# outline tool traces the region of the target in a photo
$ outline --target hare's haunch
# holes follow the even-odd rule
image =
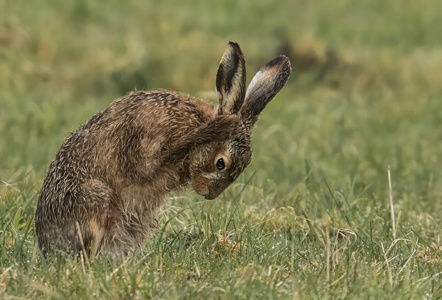
[[[208,199],[216,199],[241,173],[251,161],[250,137],[252,128],[262,110],[286,83],[291,71],[290,61],[286,56],[280,55],[262,67],[254,77],[246,90],[246,74],[244,57],[238,44],[230,41],[222,57],[216,77],[216,86],[219,96],[219,105],[215,107],[200,100],[178,92],[161,90],[133,92],[112,102],[106,109],[96,115],[66,138],[50,166],[39,197],[36,213],[36,229],[39,246],[45,252],[57,250],[75,254],[83,251],[90,255],[106,252],[115,255],[121,255],[140,246],[151,229],[155,227],[155,214],[165,195],[191,184],[196,193]]]

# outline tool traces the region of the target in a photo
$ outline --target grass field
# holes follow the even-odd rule
[[[100,5],[92,1],[0,1],[0,299],[147,299],[253,299],[437,299],[442,297],[442,243],[440,234],[442,219],[442,30],[440,24],[441,0],[399,1],[367,0],[363,1],[196,1],[107,1]],[[46,170],[66,135],[107,105],[113,99],[135,89],[167,88],[175,89],[214,100],[215,73],[221,55],[229,39],[239,42],[246,56],[249,80],[262,64],[283,51],[291,58],[294,69],[288,84],[264,111],[253,135],[254,157],[250,165],[236,182],[215,201],[207,202],[190,190],[170,196],[159,217],[159,228],[140,252],[126,262],[111,261],[102,257],[89,264],[84,261],[43,257],[36,247],[33,215]]]

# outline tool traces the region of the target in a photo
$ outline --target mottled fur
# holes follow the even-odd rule
[[[151,229],[155,227],[155,213],[166,195],[191,183],[194,190],[207,199],[214,199],[234,181],[250,162],[251,157],[250,140],[251,130],[259,114],[265,106],[284,85],[290,74],[290,61],[284,56],[280,56],[261,68],[245,93],[245,61],[238,44],[231,42],[223,55],[217,75],[216,83],[220,102],[218,107],[181,93],[163,90],[133,92],[111,103],[109,107],[94,116],[65,140],[49,169],[40,194],[36,214],[36,230],[40,248],[45,252],[59,250],[75,254],[84,250],[91,256],[105,251],[115,255],[121,255],[140,246]]]

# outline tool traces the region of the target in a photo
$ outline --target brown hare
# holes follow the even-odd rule
[[[50,166],[41,191],[36,211],[36,230],[39,246],[44,253],[58,251],[74,254],[84,253],[90,257],[104,252],[113,255],[125,255],[141,246],[148,233],[155,227],[155,214],[168,192],[177,191],[190,183],[196,193],[208,199],[215,199],[240,175],[250,162],[252,153],[250,148],[251,130],[259,115],[266,105],[281,89],[289,78],[291,67],[289,59],[283,55],[276,57],[259,70],[246,90],[246,76],[244,56],[238,44],[230,41],[223,55],[216,76],[216,86],[219,96],[219,106],[214,106],[191,96],[173,91],[161,90],[132,92],[116,100],[67,137]]]

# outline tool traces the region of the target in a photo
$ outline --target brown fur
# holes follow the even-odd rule
[[[115,101],[107,108],[94,116],[65,140],[50,167],[42,188],[36,211],[36,230],[40,248],[45,252],[57,250],[76,254],[85,249],[90,256],[104,252],[119,255],[140,247],[146,236],[156,224],[155,213],[167,194],[185,187],[190,182],[197,193],[208,199],[214,199],[236,179],[249,163],[251,158],[250,137],[252,127],[263,108],[284,85],[290,73],[290,63],[286,57],[280,56],[276,64],[262,67],[257,83],[246,92],[250,97],[245,96],[245,61],[237,43],[230,43],[223,56],[217,75],[217,88],[220,95],[220,105],[215,107],[198,99],[177,92],[162,90],[133,92]],[[217,170],[216,163],[221,157],[225,163],[225,169]]]

